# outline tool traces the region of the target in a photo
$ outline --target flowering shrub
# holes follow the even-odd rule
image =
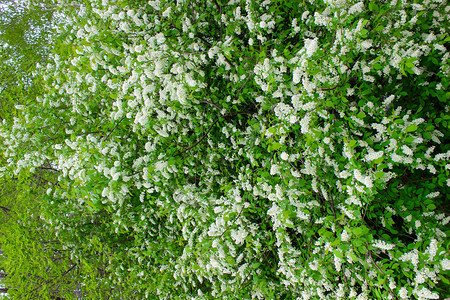
[[[61,2],[67,20],[54,47],[53,61],[37,70],[47,89],[37,102],[23,107],[13,124],[2,124],[3,152],[11,167],[3,169],[4,177],[51,167],[59,176],[43,196],[43,219],[54,229],[74,260],[97,274],[83,278],[90,290],[112,286],[114,297],[136,298],[227,299],[439,299],[449,287],[449,205],[444,201],[450,185],[449,172],[449,51],[448,23],[450,6],[444,1],[354,1],[350,0],[270,1],[124,1],[92,0],[78,5]]]

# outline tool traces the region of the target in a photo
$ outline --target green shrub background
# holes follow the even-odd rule
[[[36,66],[33,79],[44,91],[15,107],[15,116],[1,125],[3,187],[15,190],[10,207],[19,213],[3,216],[11,225],[2,226],[1,247],[5,252],[0,265],[9,274],[5,280],[11,299],[49,299],[53,297],[99,299],[436,299],[449,296],[449,157],[449,9],[447,1],[356,1],[349,0],[305,1],[163,1],[59,1],[63,22],[58,28],[48,62]]]

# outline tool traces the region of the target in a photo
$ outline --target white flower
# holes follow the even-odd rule
[[[390,96],[386,98],[383,102],[383,105],[387,107],[390,105],[395,98],[395,96],[394,95],[390,95]]]
[[[307,57],[311,57],[316,51],[318,48],[318,46],[317,39],[306,39],[305,42],[306,53]]]
[[[349,237],[349,236],[346,230],[344,229],[341,234],[341,240],[344,241],[348,241]]]
[[[164,34],[160,32],[160,34],[159,32],[156,36],[158,46],[159,45],[164,43],[165,42],[165,38]]]
[[[400,260],[404,262],[409,261],[415,266],[417,266],[418,262],[419,262],[419,258],[417,249],[415,249],[411,251],[402,255],[399,259]]]
[[[423,286],[421,290],[416,290],[414,291],[418,297],[424,298],[427,299],[439,299],[439,295],[436,293],[432,293],[431,291],[424,287]]]
[[[348,11],[349,14],[356,14],[362,12],[364,8],[364,3],[361,1],[357,3],[350,7]]]
[[[372,40],[365,40],[361,43],[361,47],[366,50],[372,47]]]
[[[280,173],[280,167],[276,164],[274,164],[271,166],[270,173],[272,176]]]
[[[412,156],[413,154],[413,152],[407,145],[403,145],[401,148],[404,154],[409,155],[407,156]]]
[[[346,5],[347,1],[345,0],[325,0],[325,1],[329,6],[334,7],[341,7],[345,5]]]
[[[288,160],[289,159],[289,155],[285,152],[282,152],[281,155],[281,159],[284,160]]]
[[[375,160],[383,156],[383,151],[378,151],[380,152],[373,152],[366,154],[364,158],[368,162]]]
[[[399,295],[401,299],[409,299],[408,292],[408,290],[404,287],[402,287],[399,291]]]
[[[442,260],[441,261],[442,270],[447,271],[445,270],[450,270],[450,260],[446,258]]]
[[[424,10],[424,9],[423,5],[415,3],[412,4],[414,10],[420,10],[418,11],[423,10]]]
[[[340,258],[335,255],[334,256],[334,262],[336,270],[336,271],[340,272],[342,263]]]
[[[234,230],[234,228],[231,232],[231,236],[233,240],[234,240],[236,244],[240,245],[244,243],[246,236],[247,238],[248,232],[242,228],[238,229],[240,230]]]
[[[298,83],[301,81],[301,74],[299,69],[297,67],[295,70],[294,68],[293,75],[293,82],[297,84]]]
[[[169,7],[163,12],[162,16],[165,17],[169,17],[171,13],[172,9],[173,8]]]
[[[379,240],[375,240],[375,242],[371,244],[373,245],[371,246],[384,250],[390,250],[394,249],[395,245],[386,243],[385,241]]]
[[[415,223],[415,225],[416,229],[420,227],[421,225],[421,224],[420,220],[416,220]]]
[[[309,123],[311,119],[311,116],[308,112],[302,119],[300,122],[301,128],[302,135],[303,134],[309,133],[310,129],[309,128]]]
[[[431,199],[438,197],[440,194],[440,192],[438,191],[434,192],[433,192],[426,195],[425,197]]]
[[[433,174],[436,174],[436,170],[434,166],[430,164],[428,166],[429,171]]]

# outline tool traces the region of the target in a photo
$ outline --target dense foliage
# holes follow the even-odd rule
[[[449,256],[450,212],[446,197],[449,191],[449,81],[450,69],[448,25],[450,8],[445,0],[399,1],[310,0],[306,1],[215,1],[124,1],[92,0],[79,3],[60,0],[65,19],[52,46],[51,61],[36,68],[35,78],[46,91],[35,100],[17,106],[17,118],[0,126],[5,162],[1,170],[3,178],[24,180],[45,172],[45,194],[32,189],[23,193],[38,203],[39,217],[33,216],[42,228],[61,242],[52,251],[66,252],[64,266],[47,268],[45,272],[59,274],[58,290],[42,289],[40,297],[85,295],[87,299],[387,299],[437,299],[448,295],[450,262]],[[8,278],[12,296],[25,299],[14,279],[33,271],[17,268]],[[12,247],[4,258],[11,265]]]
[[[56,10],[48,8],[52,0],[41,0],[39,5],[26,5],[26,3],[16,0],[0,0],[0,120],[6,119],[9,121],[15,116],[14,111],[14,104],[22,104],[36,98],[36,96],[42,93],[39,82],[33,81],[32,71],[36,68],[36,63],[44,63],[48,56],[50,50],[48,46],[51,41],[52,29],[57,20],[54,16]]]

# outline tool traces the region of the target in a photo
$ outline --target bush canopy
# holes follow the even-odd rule
[[[52,44],[49,62],[36,66],[33,79],[44,92],[15,106],[15,116],[0,126],[3,161],[0,174],[8,182],[33,180],[39,188],[17,189],[15,203],[29,201],[37,212],[25,216],[21,226],[0,237],[10,296],[14,299],[49,299],[53,297],[102,299],[436,299],[450,296],[450,261],[449,150],[450,6],[444,1],[265,0],[149,1],[106,0],[60,1],[62,23]],[[30,267],[29,259],[16,257],[11,236],[22,235],[39,250],[35,260],[46,261],[49,267]],[[26,227],[43,228],[46,234],[36,229],[31,236]],[[54,259],[55,253],[64,254],[59,261]],[[47,241],[55,239],[52,249]]]

